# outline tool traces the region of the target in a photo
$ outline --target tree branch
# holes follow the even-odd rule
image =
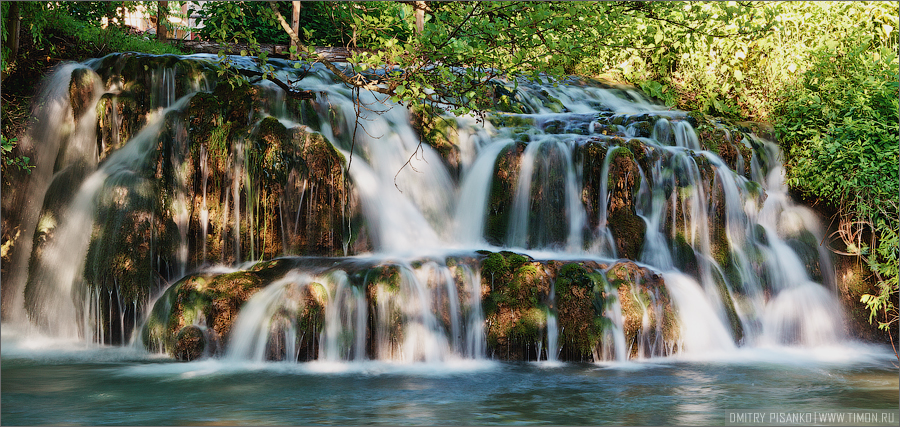
[[[298,36],[284,18],[279,11],[275,1],[270,0],[268,3],[278,21],[289,36],[291,40],[299,49],[305,52],[299,52],[300,56],[307,60],[311,60],[321,63],[330,71],[342,82],[349,85],[363,89],[384,94],[393,95],[393,90],[378,85],[382,82],[375,80],[369,80],[365,78],[360,74],[350,77],[322,55],[315,53],[309,54],[309,49],[300,41]]]
[[[249,77],[265,77],[266,79],[271,81],[286,92],[291,98],[298,99],[315,99],[315,94],[311,91],[300,91],[295,89],[274,76],[264,76],[264,73],[256,71],[244,69],[235,69],[240,74]]]

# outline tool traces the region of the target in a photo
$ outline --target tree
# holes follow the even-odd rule
[[[1,2],[0,7],[3,25],[2,30],[2,73],[0,79],[4,80],[13,70],[20,55],[20,47],[22,40],[22,28],[27,31],[26,37],[30,36],[35,45],[42,45],[44,40],[44,29],[47,24],[47,4],[39,2]]]
[[[5,16],[4,24],[5,28],[4,34],[5,38],[4,43],[4,47],[9,50],[9,56],[14,58],[18,55],[18,51],[20,39],[20,23],[19,2],[11,2],[9,9]]]
[[[166,24],[168,13],[168,1],[158,1],[157,4],[156,29],[157,36],[157,40],[164,43],[167,39],[167,29]]]
[[[295,34],[299,34],[300,28],[300,12],[303,4],[299,1],[292,1],[292,30]],[[291,48],[290,59],[295,60],[298,58],[296,53],[299,48],[292,38],[291,44]]]
[[[401,14],[417,16],[411,32],[385,30],[403,27],[403,21],[397,21],[386,11],[388,6],[361,4],[349,8],[348,19],[353,30],[352,45],[370,50],[352,55],[348,61],[357,65],[354,75],[338,75],[339,79],[350,85],[389,94],[400,102],[446,102],[460,113],[492,107],[492,87],[488,81],[501,75],[507,78],[559,78],[572,73],[587,59],[608,69],[624,59],[639,56],[663,69],[673,67],[683,54],[711,40],[727,41],[733,45],[753,40],[766,34],[773,24],[774,8],[750,3],[727,4],[693,3],[684,4],[628,2],[553,3],[507,2],[436,3],[429,11],[431,19],[424,25],[425,2],[404,2]],[[271,16],[299,41],[300,34],[285,25],[275,2],[270,2]],[[378,68],[380,78],[374,80],[361,73],[367,67]],[[732,86],[741,79],[738,71],[729,75]],[[323,62],[319,56],[307,55],[305,60]]]

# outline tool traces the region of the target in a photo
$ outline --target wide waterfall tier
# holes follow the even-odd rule
[[[46,333],[104,343],[128,343],[146,318],[140,339],[147,348],[187,359],[208,356],[255,360],[360,360],[441,361],[480,358],[532,360],[612,360],[732,350],[743,345],[826,345],[844,339],[842,313],[834,294],[834,275],[818,224],[809,211],[794,205],[786,194],[778,147],[753,129],[669,109],[645,99],[637,90],[580,79],[550,84],[494,82],[497,108],[482,119],[441,115],[437,105],[400,106],[380,94],[352,91],[319,65],[297,69],[285,60],[270,60],[278,80],[294,85],[291,94],[266,79],[219,81],[215,57],[117,54],[56,70],[40,96],[49,109],[20,144],[39,165],[13,198],[23,201],[13,214],[21,234],[12,249],[3,289],[4,317],[36,326]],[[251,58],[231,58],[237,68],[256,69]]]

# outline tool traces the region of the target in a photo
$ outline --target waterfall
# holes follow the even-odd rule
[[[597,253],[611,257],[616,257],[616,250],[612,235],[608,226],[609,182],[609,171],[610,163],[613,158],[612,154],[617,147],[611,145],[606,152],[600,178],[601,184],[599,195],[597,211],[599,215],[598,226],[596,232],[596,237],[594,245],[594,249]]]
[[[557,362],[559,349],[558,342],[558,338],[559,334],[556,314],[552,311],[548,310],[547,317],[547,355],[546,360],[549,362]],[[541,353],[539,349],[537,353]]]
[[[93,99],[89,101],[85,110],[87,117],[77,121],[72,111],[74,101],[70,99],[69,89],[78,73],[90,70],[83,65],[77,64],[64,64],[46,79],[37,95],[35,105],[40,106],[32,113],[33,119],[25,136],[19,143],[19,147],[30,152],[32,162],[35,166],[17,197],[20,213],[20,236],[16,243],[21,246],[12,252],[10,275],[4,278],[3,297],[3,313],[16,321],[25,321],[25,289],[28,278],[28,264],[32,255],[33,243],[32,237],[39,222],[43,202],[49,186],[60,171],[76,166],[72,163],[79,157],[88,164],[81,166],[88,171],[96,166],[96,156],[89,155],[95,144],[96,130],[95,121],[90,119],[96,111],[95,106],[102,92],[101,83],[94,73],[88,73]]]
[[[488,112],[484,118],[443,116],[443,124],[428,130],[416,119],[420,111],[396,104],[382,94],[349,90],[320,65],[297,71],[285,60],[272,60],[276,77],[314,95],[296,100],[268,80],[240,87],[215,83],[210,55],[185,56],[163,67],[151,56],[123,54],[60,68],[40,94],[46,106],[22,144],[35,149],[36,168],[21,192],[31,199],[22,206],[20,230],[3,294],[4,315],[18,322],[29,322],[54,335],[104,343],[124,343],[144,316],[144,344],[173,354],[179,334],[199,331],[208,346],[204,355],[232,360],[442,362],[493,357],[527,357],[545,352],[547,360],[627,360],[684,354],[726,353],[761,345],[820,346],[846,341],[829,253],[820,243],[824,234],[812,211],[795,206],[787,194],[778,146],[736,128],[716,127],[721,139],[700,138],[692,116],[654,104],[633,89],[569,83],[508,85],[518,113]],[[580,268],[564,289],[556,277],[571,263]],[[69,88],[86,74],[84,99],[70,99]],[[112,139],[97,138],[97,122],[109,123]],[[251,61],[234,57],[236,67],[256,67]],[[170,311],[190,301],[192,310]],[[113,107],[96,108],[101,96]]]
[[[719,317],[713,305],[698,283],[690,277],[679,273],[667,273],[665,276],[668,289],[678,307],[679,319],[681,323],[682,338],[679,347],[683,347],[688,353],[701,354],[705,352],[726,351],[734,348],[733,338]]]
[[[232,336],[227,354],[228,358],[238,360],[250,360],[262,362],[266,359],[267,350],[279,352],[280,359],[297,361],[296,343],[299,339],[296,317],[306,304],[303,292],[315,280],[304,273],[292,272],[273,283],[247,301],[233,327]],[[283,349],[271,348],[271,342],[273,337],[281,340]]]
[[[477,159],[472,165],[463,182],[460,189],[460,201],[466,201],[466,203],[458,203],[455,218],[457,219],[456,234],[461,243],[470,245],[482,243],[484,239],[484,230],[486,218],[486,208],[488,201],[497,157],[512,144],[512,140],[502,139],[482,148]]]

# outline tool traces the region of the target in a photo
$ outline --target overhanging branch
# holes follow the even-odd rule
[[[268,3],[278,21],[300,51],[299,54],[303,59],[321,63],[330,71],[342,82],[348,85],[375,92],[391,95],[393,95],[393,90],[387,87],[380,86],[381,81],[375,80],[369,80],[358,74],[352,77],[347,75],[330,61],[322,55],[315,53],[310,54],[309,48],[300,41],[298,36],[284,18],[279,11],[276,2],[270,0]]]

